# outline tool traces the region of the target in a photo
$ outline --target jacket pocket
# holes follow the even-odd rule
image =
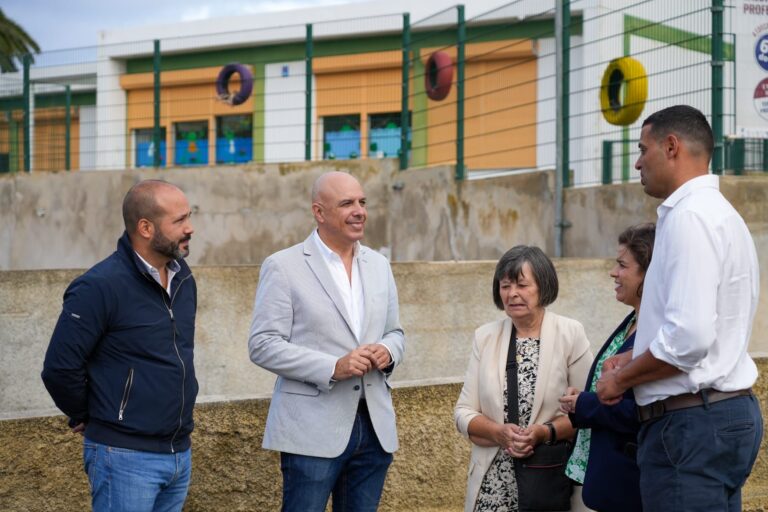
[[[316,386],[298,381],[289,379],[283,379],[280,385],[280,392],[310,396],[315,396],[319,395],[319,390]]]
[[[124,386],[123,396],[122,397],[118,413],[118,421],[123,421],[124,413],[129,401],[131,389],[133,384],[134,369],[132,367],[130,370]]]

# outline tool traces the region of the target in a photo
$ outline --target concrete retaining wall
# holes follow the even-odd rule
[[[554,250],[554,172],[533,172],[455,182],[452,166],[398,172],[393,159],[301,163],[139,171],[17,174],[0,176],[0,270],[87,268],[110,253],[123,229],[120,208],[124,194],[132,184],[143,178],[162,178],[182,186],[194,210],[194,234],[189,261],[192,265],[259,265],[267,255],[305,239],[312,227],[309,199],[311,185],[319,174],[330,170],[348,171],[362,181],[369,199],[369,217],[365,243],[388,254],[393,261],[495,260],[514,244],[538,245],[551,255]],[[639,183],[566,189],[564,215],[570,226],[564,233],[564,254],[570,257],[611,258],[616,237],[626,226],[655,219],[658,201],[645,196]],[[762,176],[722,177],[722,190],[748,222],[761,254],[768,254],[768,173]]]
[[[393,376],[395,384],[404,385],[460,381],[463,377],[475,327],[503,315],[492,305],[491,284],[495,261],[475,262],[454,262],[394,263],[393,268],[399,292],[402,322],[407,336],[406,358]],[[200,388],[199,401],[206,402],[269,397],[275,377],[250,363],[247,352],[248,329],[259,268],[255,266],[195,267],[199,301],[196,329],[196,366]],[[56,411],[39,378],[46,347],[61,308],[61,299],[66,286],[81,270],[0,271],[0,420],[52,414]],[[551,307],[553,311],[578,319],[584,324],[595,351],[629,310],[614,300],[612,280],[608,276],[611,260],[556,260],[561,295]],[[756,317],[750,349],[753,354],[768,354],[768,315],[766,309],[768,293],[764,283],[760,308]]]

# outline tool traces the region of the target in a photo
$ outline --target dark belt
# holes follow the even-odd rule
[[[709,404],[741,396],[747,396],[752,394],[751,388],[747,389],[730,392],[723,392],[712,389],[708,389],[702,390],[696,393],[689,393],[670,397],[642,406],[638,406],[637,410],[639,421],[644,422],[657,418],[668,412],[688,408],[702,406],[706,403]]]

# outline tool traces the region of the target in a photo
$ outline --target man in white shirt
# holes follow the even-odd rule
[[[644,510],[661,511],[741,511],[741,489],[754,463],[762,436],[762,419],[759,406],[750,389],[757,377],[757,368],[747,352],[759,291],[758,263],[755,247],[745,222],[719,191],[718,177],[707,173],[713,146],[712,131],[703,114],[690,106],[674,106],[655,113],[644,121],[639,144],[640,154],[636,164],[646,193],[665,200],[659,207],[654,255],[646,275],[633,354],[608,359],[596,391],[604,404],[618,403],[624,390],[633,387],[642,423],[639,438],[638,464],[641,470],[641,491]]]
[[[367,218],[366,197],[359,182],[347,173],[335,172],[320,175],[312,189],[312,210],[318,228],[302,243],[269,256],[262,265],[249,338],[250,358],[254,363],[278,375],[271,402],[262,447],[280,452],[283,477],[283,511],[323,512],[332,493],[334,511],[363,512],[377,510],[391,456],[398,447],[395,419],[388,379],[394,367],[403,360],[404,336],[399,321],[397,290],[388,261],[380,254],[360,244]]]

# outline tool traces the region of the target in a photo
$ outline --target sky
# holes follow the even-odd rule
[[[165,0],[2,0],[0,7],[8,18],[12,19],[29,33],[43,51],[88,47],[97,45],[99,31],[137,26],[164,24],[221,17],[281,11],[309,7],[317,7],[360,2],[365,0]]]

